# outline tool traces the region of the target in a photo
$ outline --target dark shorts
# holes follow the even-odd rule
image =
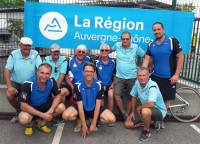
[[[169,100],[174,100],[175,98],[176,88],[176,84],[170,84],[170,79],[168,78],[161,78],[154,75],[151,75],[151,79],[157,83],[158,85],[164,100],[164,101]]]
[[[45,103],[39,106],[32,106],[39,111],[44,113],[48,111],[50,108],[52,104],[53,100],[52,98],[50,99]]]
[[[163,118],[162,114],[160,110],[154,107],[152,108],[150,108],[152,113],[151,118],[152,121],[162,121],[163,119]],[[135,115],[135,119],[133,119],[133,123],[135,124],[141,121],[140,115],[138,113]]]
[[[93,118],[94,116],[94,110],[92,111],[86,111],[84,110],[85,119]],[[105,107],[103,106],[101,106],[100,109],[99,117],[101,114],[105,109]],[[76,103],[75,105],[72,106],[78,111],[78,107]]]
[[[114,83],[114,95],[117,96],[127,96],[129,100],[132,98],[130,94],[131,91],[136,79],[135,78],[131,79],[124,79],[116,77],[115,76]]]
[[[18,93],[19,94],[21,90],[22,84],[12,81],[11,82],[13,87],[17,89]]]

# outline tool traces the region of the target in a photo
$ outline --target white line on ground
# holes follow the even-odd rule
[[[53,139],[52,144],[59,144],[61,139],[62,134],[64,127],[65,123],[60,123],[57,128]]]
[[[200,128],[197,126],[193,124],[189,125],[197,132],[200,134]]]

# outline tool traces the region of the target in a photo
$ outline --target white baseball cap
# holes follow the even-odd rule
[[[59,51],[60,51],[60,46],[57,44],[52,44],[51,46],[51,50],[52,52]]]
[[[23,37],[20,39],[20,43],[24,45],[32,45],[33,43],[32,39],[28,37]]]

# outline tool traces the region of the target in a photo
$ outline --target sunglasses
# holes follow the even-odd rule
[[[81,54],[83,54],[87,53],[84,51],[78,51],[79,54],[83,53]]]
[[[99,51],[104,52],[109,52],[109,50],[107,49],[102,49]]]
[[[130,38],[122,38],[123,42],[125,40],[130,40]]]

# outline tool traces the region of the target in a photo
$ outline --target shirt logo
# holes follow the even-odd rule
[[[21,95],[22,99],[25,100],[27,99],[27,93],[26,92],[22,92]]]
[[[101,67],[100,65],[99,70],[102,70],[102,66]]]
[[[74,63],[73,67],[77,67],[78,66]]]

